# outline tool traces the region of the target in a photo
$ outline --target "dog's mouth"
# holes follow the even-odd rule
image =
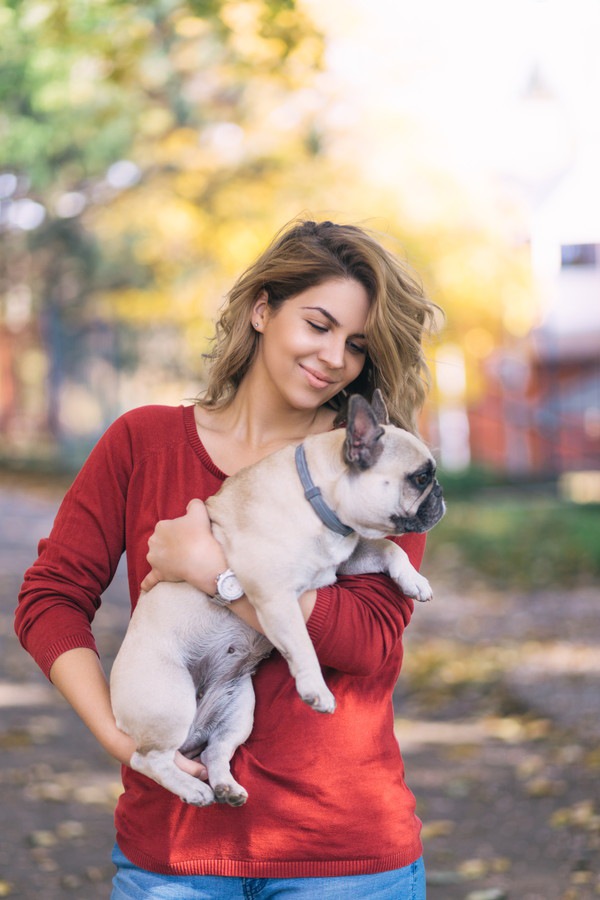
[[[398,534],[407,533],[423,533],[429,530],[443,517],[446,508],[444,502],[442,489],[438,482],[436,481],[427,497],[423,502],[414,516],[407,516],[400,514],[395,514],[390,517],[394,527],[394,533]]]

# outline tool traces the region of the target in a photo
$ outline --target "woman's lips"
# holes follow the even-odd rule
[[[330,379],[314,370],[301,365],[301,367],[306,377],[309,384],[313,387],[320,389],[328,387],[334,382]]]

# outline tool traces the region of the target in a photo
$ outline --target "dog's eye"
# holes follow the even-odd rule
[[[236,652],[236,648],[232,645],[233,646],[229,646],[227,652],[228,654],[232,654]]]
[[[433,475],[432,471],[429,468],[423,471],[415,474],[410,479],[417,488],[423,489],[429,485],[432,479]]]

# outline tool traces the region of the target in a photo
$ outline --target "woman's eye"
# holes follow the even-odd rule
[[[366,347],[349,340],[346,345],[350,351],[355,354],[366,355]],[[306,319],[308,325],[315,331],[323,334],[328,333],[330,329],[329,326],[320,324]]]
[[[362,354],[366,354],[366,346],[356,344],[352,342],[348,342],[348,346],[353,353]]]

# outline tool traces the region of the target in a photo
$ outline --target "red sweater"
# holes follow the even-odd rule
[[[414,607],[385,575],[341,577],[336,584],[319,590],[308,627],[327,681],[337,700],[335,715],[318,714],[300,701],[284,660],[276,651],[262,663],[254,679],[257,701],[253,733],[233,757],[233,774],[249,791],[249,802],[241,809],[218,805],[194,808],[129,767],[123,767],[124,792],[117,805],[115,818],[119,847],[134,864],[162,874],[210,874],[253,877],[331,876],[379,872],[408,865],[422,854],[414,798],[404,782],[404,768],[393,728],[392,692],[402,663],[402,634]],[[218,490],[226,476],[214,465],[198,437],[192,407],[145,407],[119,417],[96,446],[61,505],[50,537],[41,541],[38,561],[26,572],[16,616],[16,631],[21,641],[47,675],[56,657],[75,647],[96,648],[90,625],[122,554],[126,551],[132,608],[147,570],[147,541],[158,520],[182,515],[191,497],[207,498]],[[399,540],[416,566],[420,565],[425,537],[411,534]]]

